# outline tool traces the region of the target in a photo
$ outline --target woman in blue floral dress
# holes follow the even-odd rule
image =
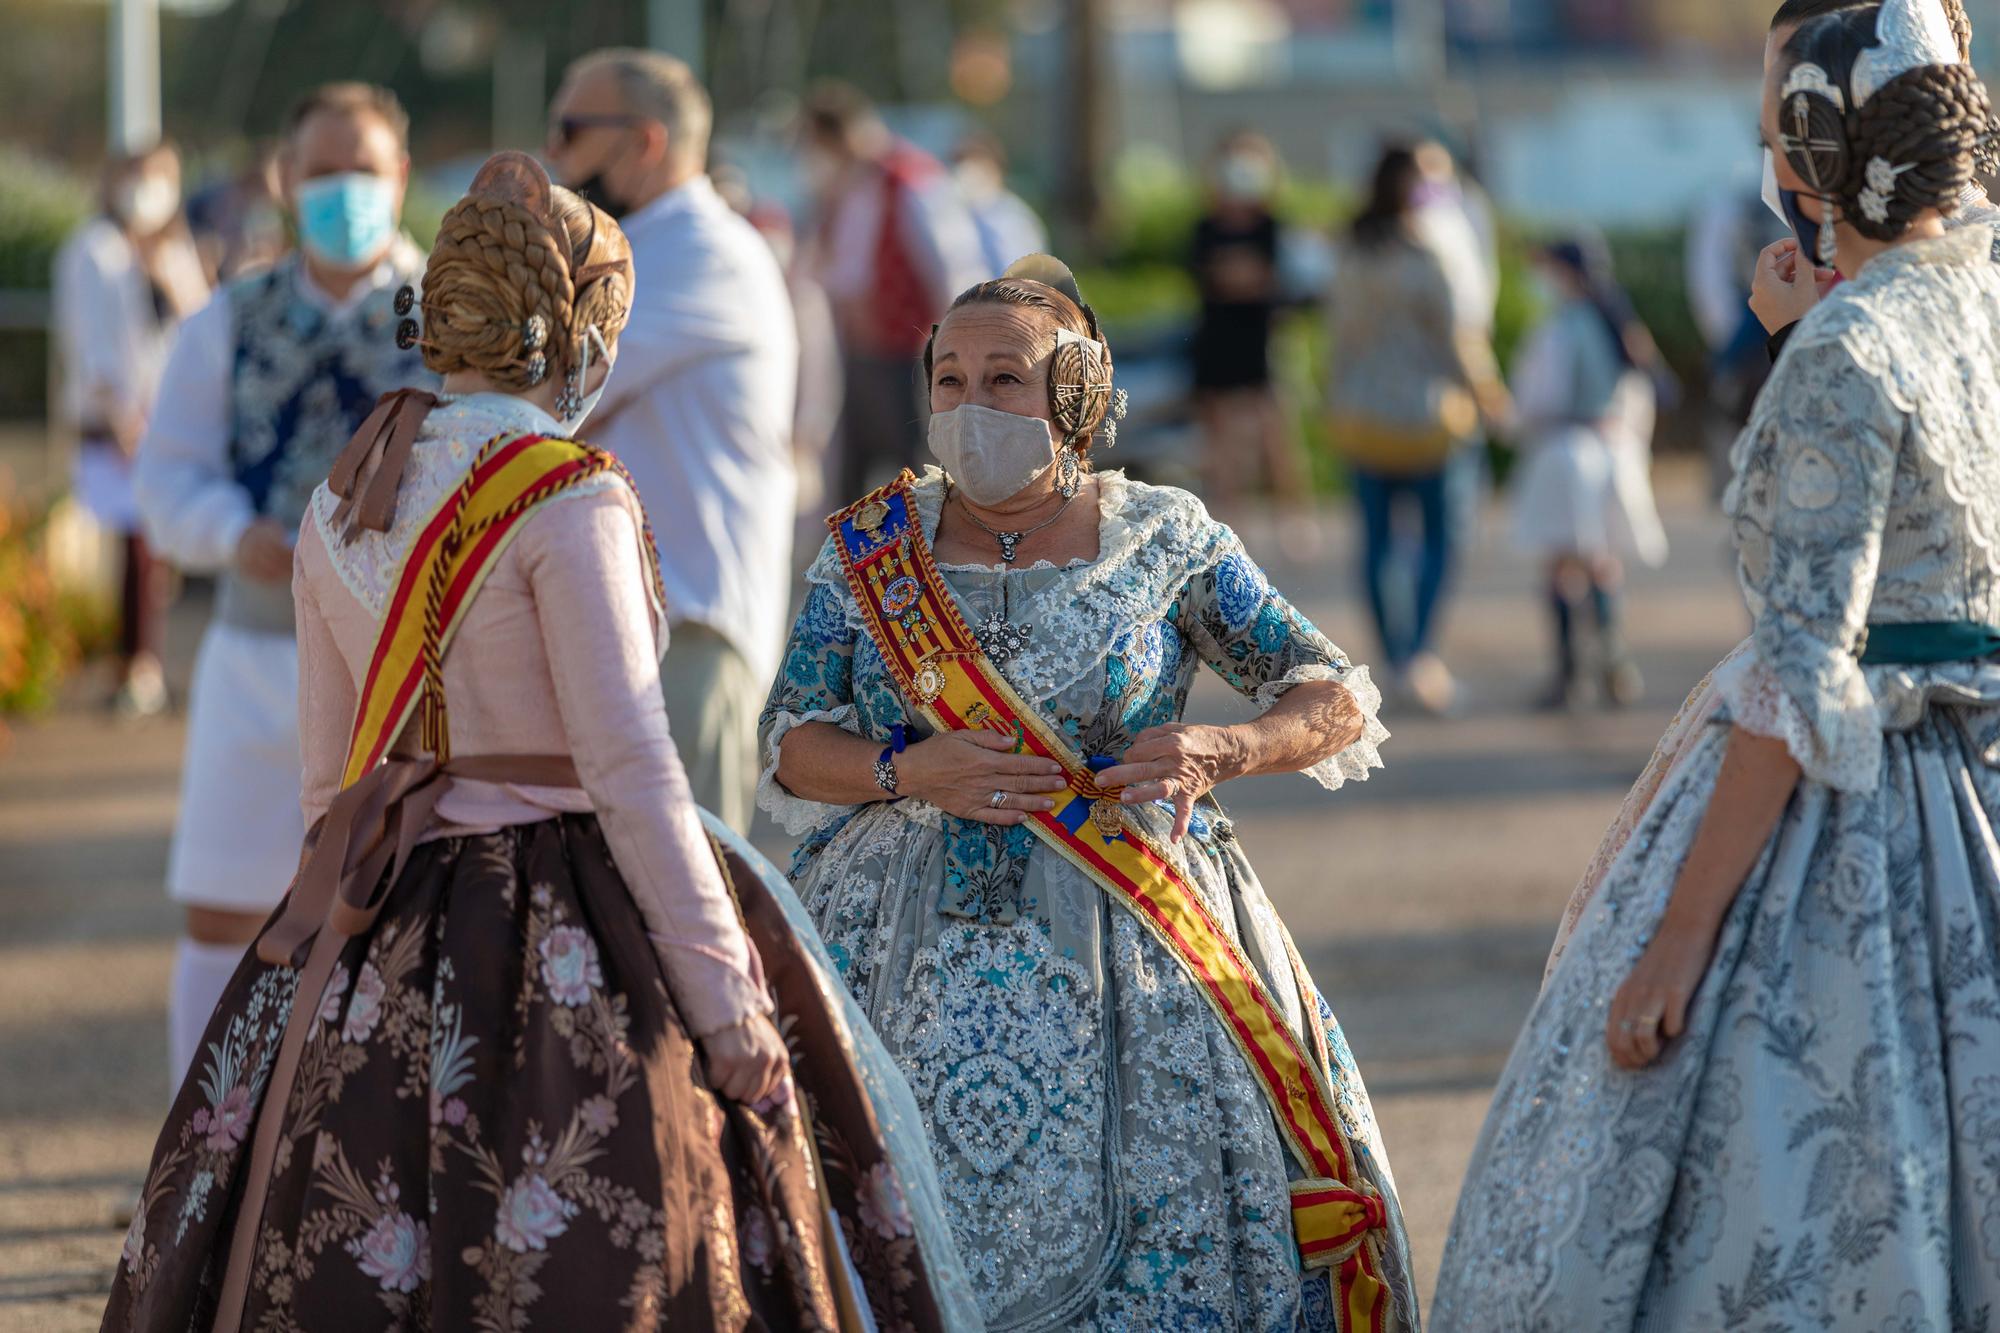
[[[1336,1328],[1324,1278],[1302,1274],[1288,1206],[1286,1148],[1244,1059],[1178,963],[1129,912],[1022,823],[1063,782],[1037,760],[972,731],[932,736],[885,666],[830,543],[808,573],[809,593],[763,719],[762,805],[802,842],[792,878],[845,978],[913,1087],[929,1129],[955,1236],[992,1329]],[[1389,1171],[1365,1092],[1329,1010],[1300,1012],[1315,991],[1221,809],[1205,794],[1217,781],[1251,772],[1301,771],[1331,790],[1379,765],[1378,691],[1266,579],[1235,537],[1188,494],[1080,467],[1091,431],[1065,419],[1064,361],[1108,382],[1109,354],[1075,291],[1013,277],[976,287],[952,307],[926,359],[932,386],[932,447],[949,465],[915,480],[910,501],[954,599],[1009,683],[1124,795],[1122,809],[1170,853],[1279,998],[1294,1032],[1324,1024],[1339,1111],[1366,1180],[1387,1203],[1379,1251],[1401,1328],[1415,1327],[1407,1257]],[[1196,670],[1205,663],[1259,709],[1260,718],[1232,728],[1179,723]]]

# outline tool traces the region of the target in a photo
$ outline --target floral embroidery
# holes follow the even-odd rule
[[[572,1008],[589,1002],[592,992],[603,984],[596,946],[586,933],[577,927],[566,926],[552,929],[539,944],[542,977],[555,1003]]]
[[[546,1249],[549,1240],[562,1234],[576,1211],[576,1204],[559,1197],[540,1174],[529,1174],[511,1183],[501,1197],[496,1225],[496,1236],[502,1244],[518,1253]]]

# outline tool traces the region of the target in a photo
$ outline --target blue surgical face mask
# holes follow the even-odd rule
[[[354,269],[375,261],[389,242],[397,226],[397,183],[373,173],[351,172],[313,178],[300,184],[296,192],[301,243],[314,257],[335,268]]]
[[[1818,251],[1822,224],[1805,216],[1800,204],[1802,193],[1781,187],[1776,179],[1774,154],[1767,148],[1764,152],[1764,171],[1762,197],[1766,205],[1783,220],[1792,231],[1809,263],[1818,266],[1822,262]]]

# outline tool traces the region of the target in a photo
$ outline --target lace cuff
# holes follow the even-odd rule
[[[1305,682],[1329,680],[1342,684],[1352,696],[1363,718],[1363,731],[1361,737],[1341,751],[1300,772],[1331,792],[1349,781],[1365,781],[1370,770],[1384,767],[1378,747],[1391,736],[1379,719],[1382,697],[1379,690],[1372,682],[1368,668],[1361,665],[1337,666],[1320,663],[1305,663],[1294,667],[1282,677],[1258,685],[1253,698],[1261,716],[1294,687]]]
[[[855,706],[843,704],[831,710],[814,710],[802,713],[780,711],[771,715],[763,741],[765,762],[756,789],[756,805],[769,814],[791,837],[803,836],[827,821],[855,808],[813,801],[793,795],[778,779],[777,770],[782,740],[793,729],[808,722],[828,722],[859,735]]]
[[[1775,672],[1756,652],[1744,652],[1721,664],[1712,681],[1731,722],[1751,733],[1783,741],[1807,779],[1847,793],[1871,793],[1879,782],[1883,756],[1882,729],[1875,700],[1859,663],[1848,653],[1828,651],[1811,663],[1800,662],[1788,673]],[[1790,682],[1788,675],[1809,674],[1810,680]]]

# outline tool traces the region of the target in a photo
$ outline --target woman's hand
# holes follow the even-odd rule
[[[1022,823],[1031,813],[1050,810],[1055,804],[1046,794],[1064,791],[1068,785],[1058,762],[1032,754],[1013,754],[1014,739],[994,732],[975,729],[941,734],[909,747],[897,760],[899,794],[920,798],[952,815],[984,823],[1006,826]],[[994,805],[995,793],[1001,794],[1001,804]]]
[[[1680,927],[1665,921],[1610,1004],[1605,1037],[1613,1062],[1625,1070],[1639,1070],[1657,1060],[1665,1043],[1684,1032],[1688,1008],[1712,958],[1715,930]]]
[[[789,1074],[789,1056],[783,1041],[768,1016],[759,1014],[700,1039],[710,1085],[718,1095],[749,1105],[768,1101],[782,1088]]]
[[[1176,813],[1170,840],[1178,842],[1185,836],[1195,801],[1216,785],[1244,771],[1243,747],[1234,728],[1171,723],[1147,729],[1136,737],[1119,764],[1096,775],[1100,786],[1120,792],[1121,803],[1143,803],[1163,799],[1171,801]]]
[[[1812,310],[1837,278],[1838,274],[1801,263],[1800,248],[1796,239],[1788,238],[1775,242],[1760,253],[1755,269],[1749,301],[1750,308],[1768,333],[1775,333],[1801,319]]]

